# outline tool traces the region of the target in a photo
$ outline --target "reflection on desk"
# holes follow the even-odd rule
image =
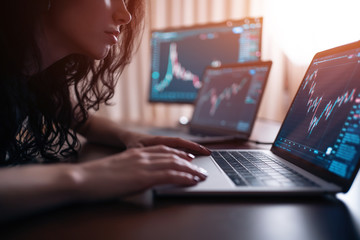
[[[90,205],[74,205],[24,220],[12,225],[7,226],[6,231],[1,231],[2,239],[141,239],[251,239],[260,240],[305,239],[309,240],[334,239],[359,239],[355,224],[347,208],[342,201],[335,199],[311,199],[307,198],[299,199],[269,198],[265,199],[241,198],[214,198],[208,199],[200,198],[184,199],[156,199],[151,209],[124,202],[106,202]]]

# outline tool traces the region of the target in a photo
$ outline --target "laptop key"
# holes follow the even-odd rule
[[[262,186],[265,184],[256,178],[254,177],[249,177],[244,179],[252,186]]]
[[[283,185],[279,182],[275,180],[266,180],[264,181],[263,181],[265,185],[270,186],[274,186],[274,187],[278,186],[282,186]]]
[[[234,182],[235,185],[240,186],[246,186],[247,184],[245,182],[240,176],[236,175],[228,175],[230,179]]]

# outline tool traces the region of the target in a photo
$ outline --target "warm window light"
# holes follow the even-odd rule
[[[306,0],[298,1],[276,0],[267,5],[271,8],[271,13],[273,18],[276,23],[274,30],[281,47],[292,62],[300,64],[307,64],[316,52],[351,42],[360,40],[360,27],[357,26],[360,21],[360,13],[359,15],[360,4],[360,0],[344,0],[340,1],[334,0]]]

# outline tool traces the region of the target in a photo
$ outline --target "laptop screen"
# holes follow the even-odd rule
[[[292,155],[294,155],[344,179],[350,179],[357,167],[360,155],[360,44],[353,44],[351,48],[339,48],[326,51],[316,55],[308,69],[290,108],[285,120],[274,143],[274,147],[280,148]]]
[[[218,129],[223,135],[240,132],[250,134],[265,86],[271,66],[271,62],[258,62],[256,63],[247,63],[230,65],[226,65],[219,67],[209,67],[205,70],[203,78],[203,85],[200,91],[197,99],[191,124],[192,128],[195,125],[202,128],[213,129]]]

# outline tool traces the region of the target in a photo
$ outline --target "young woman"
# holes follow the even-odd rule
[[[0,129],[0,218],[5,219],[73,202],[101,200],[133,194],[160,184],[193,185],[206,178],[206,172],[190,163],[194,154],[209,154],[208,150],[198,144],[180,139],[136,134],[122,129],[120,125],[103,118],[92,116],[88,111],[92,109],[97,110],[100,103],[107,103],[113,95],[117,78],[129,61],[138,35],[142,27],[143,2],[138,0],[11,0],[2,5],[0,43],[1,49],[0,102],[1,106]],[[70,162],[79,147],[78,133],[84,136],[87,140],[119,147],[127,146],[127,150],[120,153],[85,163]]]

